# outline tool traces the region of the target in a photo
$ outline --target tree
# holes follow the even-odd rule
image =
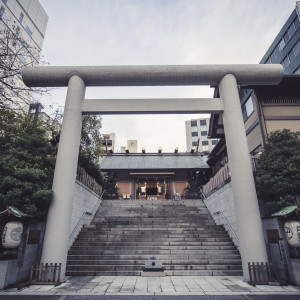
[[[104,177],[102,173],[98,164],[100,156],[103,155],[100,130],[101,128],[101,116],[97,115],[84,115],[83,118],[79,155],[78,164],[91,176],[101,185],[104,183]]]
[[[32,215],[38,219],[42,219],[46,218],[49,204],[52,197],[52,183],[55,161],[55,149],[50,143],[45,125],[43,121],[34,115],[19,115],[10,110],[1,109],[0,114],[0,210],[4,210],[7,206],[12,205],[27,213]]]
[[[42,94],[43,94],[49,90],[46,88],[30,88],[25,86],[21,78],[21,71],[23,67],[32,66],[39,64],[44,64],[46,63],[40,60],[40,49],[37,47],[32,47],[20,34],[20,28],[16,24],[16,23],[9,20],[0,19],[0,110],[7,108],[28,112],[29,105],[31,98],[38,100]]]
[[[262,154],[258,161],[258,164],[256,172],[256,185],[258,196],[265,204],[267,209],[267,213],[271,214],[286,206],[296,204],[296,195],[300,193],[300,172],[299,168],[300,164],[300,132],[292,132],[287,129],[281,130],[283,131],[278,130],[271,133],[265,146]]]

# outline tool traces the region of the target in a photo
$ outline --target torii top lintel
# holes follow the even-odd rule
[[[223,77],[228,74],[235,75],[238,85],[274,85],[279,84],[283,76],[283,67],[279,64],[232,64],[228,65],[157,65],[152,66],[148,65],[140,66],[47,66],[25,67],[22,71],[23,80],[26,85],[32,87],[51,87],[68,86],[69,79],[75,75],[79,76],[85,83],[86,86],[163,86],[186,85],[218,85]]]

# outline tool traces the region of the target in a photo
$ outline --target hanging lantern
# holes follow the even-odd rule
[[[14,221],[13,221],[6,223],[6,224],[3,231],[2,238],[2,244],[4,248],[17,248],[20,244],[22,236],[23,230],[23,224],[20,222]]]
[[[286,221],[284,224],[284,229],[287,241],[292,247],[300,247],[300,222],[298,221]]]

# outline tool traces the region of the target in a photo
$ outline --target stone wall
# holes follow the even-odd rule
[[[92,191],[79,181],[76,180],[75,188],[73,198],[73,203],[72,216],[70,230],[70,235],[69,246],[70,248],[79,233],[83,225],[90,223],[94,216],[98,208],[102,201],[99,195],[98,195]]]
[[[203,200],[209,210],[217,225],[223,225],[237,247],[239,246],[239,241],[234,234],[224,218],[225,217],[238,237],[238,229],[234,204],[232,186],[231,181],[217,189],[207,197]]]

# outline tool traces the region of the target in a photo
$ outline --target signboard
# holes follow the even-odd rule
[[[286,221],[284,225],[284,229],[287,241],[292,247],[300,247],[300,222],[298,221]]]
[[[13,221],[6,223],[6,224],[3,231],[2,238],[2,244],[4,248],[17,248],[20,244],[22,236],[23,230],[23,224],[20,222],[14,221]]]

